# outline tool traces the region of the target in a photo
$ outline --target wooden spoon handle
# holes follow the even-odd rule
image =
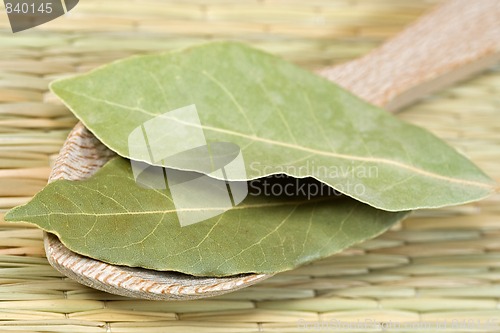
[[[321,75],[341,85],[360,97],[378,106],[382,106],[391,111],[399,109],[430,93],[463,79],[488,67],[500,60],[500,0],[453,0],[447,2],[421,18],[395,37],[365,56],[347,63],[320,70]]]

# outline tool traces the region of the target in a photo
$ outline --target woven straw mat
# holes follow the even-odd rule
[[[445,209],[418,212],[383,235],[334,256],[274,277],[250,288],[211,299],[175,302],[159,302],[128,299],[90,289],[62,276],[49,265],[44,256],[41,230],[28,225],[5,223],[2,216],[11,207],[25,203],[46,184],[51,164],[76,119],[46,88],[52,79],[83,71],[128,55],[162,51],[213,39],[241,40],[281,56],[305,68],[313,69],[347,60],[364,54],[395,34],[440,1],[382,0],[269,0],[107,1],[83,0],[68,14],[38,27],[13,35],[4,8],[0,12],[0,332],[308,332],[320,329],[304,326],[313,323],[370,321],[400,324],[413,322],[419,325],[394,328],[394,332],[436,331],[436,326],[422,327],[426,323],[440,320],[440,331],[459,332],[500,332],[500,196],[496,195],[478,203]],[[485,170],[491,176],[500,182],[500,65],[478,76],[432,96],[400,113],[398,117],[426,128],[455,147]],[[344,332],[382,331],[382,327],[359,328],[330,326],[321,331]]]

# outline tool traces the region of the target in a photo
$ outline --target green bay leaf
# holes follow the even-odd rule
[[[273,273],[291,269],[302,264],[327,256],[386,231],[392,225],[406,216],[407,212],[390,212],[379,210],[348,197],[325,197],[308,200],[282,197],[249,195],[241,204],[220,215],[205,221],[184,227],[180,225],[168,190],[155,190],[139,187],[135,182],[129,161],[118,157],[109,162],[91,178],[83,181],[59,180],[49,184],[27,204],[13,209],[4,217],[8,221],[23,221],[35,224],[46,231],[56,234],[67,247],[77,253],[110,263],[159,270],[176,271],[198,276],[225,276],[243,273]]]
[[[425,130],[401,121],[381,109],[367,103],[327,80],[271,55],[238,43],[216,42],[165,54],[139,56],[115,62],[85,74],[52,83],[51,89],[102,142],[121,156],[151,162],[129,152],[128,137],[140,125],[167,112],[194,104],[198,111],[203,131],[208,142],[231,142],[241,147],[246,168],[247,180],[275,174],[286,174],[297,178],[312,177],[355,199],[380,209],[394,211],[441,207],[480,200],[494,191],[495,183],[470,161],[439,139]],[[176,138],[166,132],[165,137],[155,137],[157,141],[175,142]],[[176,167],[167,161],[158,161],[157,165]],[[195,166],[180,169],[203,172]],[[181,145],[184,138],[177,138]]]

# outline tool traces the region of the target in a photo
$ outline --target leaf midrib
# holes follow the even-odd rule
[[[495,186],[487,183],[450,177],[438,174],[403,163],[383,158],[367,157],[329,152],[294,144],[264,138],[254,135],[250,135],[239,132],[203,125],[200,126],[174,118],[169,118],[181,124],[210,131],[222,133],[247,139],[264,143],[302,151],[324,156],[348,160],[352,160],[390,165],[398,168],[407,170],[421,175],[427,177],[461,185],[466,185],[487,189],[494,190]],[[119,103],[98,98],[81,93],[67,90],[69,93],[95,101],[104,103],[108,105],[142,113],[154,117],[159,115],[138,107],[132,107]],[[98,138],[102,141],[98,134],[94,133]],[[85,123],[83,119],[80,120]]]
[[[76,213],[53,212],[42,214],[36,214],[26,215],[26,217],[45,217],[57,215],[68,216],[110,216],[133,215],[144,215],[167,214],[182,212],[216,211],[227,210],[227,207],[211,207],[209,208],[191,208],[175,209],[152,211],[142,211],[136,212],[132,211],[124,212],[96,213],[74,212]],[[228,210],[256,209],[272,207],[296,206],[308,204],[314,204],[329,200],[332,197],[328,197],[324,198],[310,200],[290,201],[276,203],[259,204],[249,205],[242,205],[234,206]]]

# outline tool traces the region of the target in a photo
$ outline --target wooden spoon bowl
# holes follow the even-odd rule
[[[267,274],[245,274],[229,277],[197,277],[176,272],[150,270],[139,268],[114,265],[77,254],[66,248],[56,236],[45,232],[44,237],[45,250],[49,263],[61,273],[87,286],[118,295],[155,300],[179,300],[194,299],[219,295],[249,286],[272,276]],[[49,182],[61,179],[76,181],[86,179],[90,177],[115,155],[89,132],[82,124],[78,123],[69,135],[56,161],[49,178]]]

